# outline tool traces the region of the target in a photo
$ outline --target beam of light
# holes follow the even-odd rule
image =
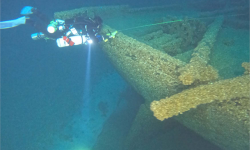
[[[86,41],[89,43],[87,44],[92,44],[94,42],[90,39]]]
[[[89,106],[90,96],[90,80],[91,68],[90,70],[91,66],[91,44],[88,44],[88,52],[86,61],[86,65],[85,80],[84,85],[83,100],[83,104],[85,109],[87,109],[88,109],[87,107]],[[86,110],[85,110],[85,114],[83,115],[86,115]],[[88,113],[87,115],[89,115]]]

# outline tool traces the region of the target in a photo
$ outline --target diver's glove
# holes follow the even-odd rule
[[[21,13],[19,14],[24,15],[28,15],[33,14],[32,8],[33,9],[37,9],[30,6],[25,6],[21,11]]]

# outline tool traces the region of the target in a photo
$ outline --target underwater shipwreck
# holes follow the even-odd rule
[[[214,46],[218,39],[218,35],[222,28],[230,27],[233,28],[244,28],[248,26],[248,21],[241,18],[240,14],[248,12],[248,7],[244,7],[233,4],[226,10],[217,10],[191,15],[180,15],[170,12],[175,12],[184,8],[176,5],[139,8],[132,8],[127,5],[118,6],[86,7],[67,11],[57,12],[54,15],[55,19],[68,19],[78,16],[99,14],[103,19],[105,24],[104,24],[101,32],[104,34],[118,30],[117,37],[101,44],[100,45],[112,63],[125,80],[145,99],[145,102],[141,105],[131,128],[125,142],[125,149],[131,150],[136,149],[136,145],[142,144],[156,132],[167,127],[168,122],[168,118],[173,118],[185,126],[219,147],[226,150],[246,150],[249,146],[249,133],[250,129],[249,118],[250,64],[246,61],[242,61],[241,65],[235,66],[242,70],[241,74],[228,75],[225,72],[221,74],[224,64],[218,61],[211,62],[215,50]],[[227,48],[234,44],[234,40],[229,38],[218,41]],[[125,21],[121,22],[121,20],[130,20],[135,24],[127,23],[124,28]],[[148,26],[142,26],[150,23],[154,25]],[[136,21],[136,17],[141,18]]]

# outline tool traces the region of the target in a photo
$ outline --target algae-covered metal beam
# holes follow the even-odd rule
[[[245,15],[247,14],[242,14],[242,12],[248,12],[249,10],[249,6],[242,6],[242,3],[240,6],[234,5],[236,4],[231,4],[231,7],[227,8],[228,9],[223,9],[212,11],[204,12],[199,14],[199,17],[206,17],[217,16],[222,14],[225,15],[229,15],[229,17],[234,16],[241,15]],[[233,15],[232,15],[230,14],[235,14]],[[238,15],[234,15],[236,14]]]
[[[146,7],[132,8],[128,9],[128,11],[126,12],[133,13],[137,12],[150,11],[157,11],[161,10],[172,9],[181,8],[182,6],[178,4],[171,4],[173,5],[169,5],[155,6]]]
[[[183,91],[183,92],[179,93],[165,99],[161,99],[160,101],[155,101],[151,103],[151,109],[154,113],[154,116],[158,119],[162,121],[165,119],[181,114],[193,108],[195,108],[199,105],[203,104],[210,103],[216,100],[221,101],[234,99],[241,98],[250,98],[249,92],[250,90],[249,86],[250,82],[249,81],[249,77],[245,75],[245,76],[238,77],[233,79],[222,80],[214,83],[212,84],[203,85]]]
[[[150,102],[156,98],[164,97],[166,95],[171,95],[176,93],[179,89],[183,87],[180,82],[178,78],[179,75],[177,71],[179,67],[184,67],[185,63],[149,46],[123,34],[118,32],[116,38],[111,40],[110,42],[102,43],[103,49],[107,54],[117,69],[128,82],[149,102]],[[103,31],[108,30],[112,31],[112,29],[104,25]]]
[[[128,5],[120,5],[108,6],[104,6],[84,7],[78,8],[76,9],[63,11],[57,12],[54,14],[54,18],[57,19],[68,19],[73,18],[77,16],[82,16],[86,15],[86,12],[91,16],[95,14],[101,15],[102,16],[109,15],[113,15],[120,12],[125,13],[132,13],[150,11],[156,11],[182,8],[186,6],[185,5],[173,4],[171,5],[154,6],[148,7],[141,7],[135,8],[131,7]],[[237,12],[248,9],[250,8],[247,6],[243,7],[241,6],[237,6],[224,10],[218,10],[211,12],[207,12],[200,14],[200,17],[209,16],[213,16],[221,14],[226,14],[234,12]]]
[[[203,38],[199,43],[197,47],[195,48],[190,61],[186,66],[180,69],[179,70],[181,74],[179,78],[185,86],[186,85],[190,85],[194,83],[205,82],[211,81],[212,80],[216,80],[218,77],[217,69],[216,71],[212,66],[208,65],[208,63],[210,59],[210,54],[214,44],[216,40],[217,35],[222,25],[224,18],[221,16],[216,19],[210,26],[206,32]]]
[[[249,138],[250,124],[249,120],[250,110],[249,106],[250,104],[250,96],[249,92],[250,86],[250,77],[249,79],[250,71],[250,64],[245,62],[241,64],[246,70],[243,76],[238,77],[218,82],[222,86],[224,86],[224,90],[220,88],[217,88],[219,94],[220,90],[225,96],[231,95],[233,97],[226,99],[221,102],[217,100],[216,94],[213,94],[211,90],[206,90],[212,94],[204,95],[202,96],[207,97],[211,97],[214,101],[212,103],[198,106],[196,109],[192,109],[174,118],[181,122],[187,127],[194,130],[195,128],[195,132],[202,136],[206,139],[214,143],[220,147],[225,150],[244,150],[249,149]],[[241,89],[239,96],[236,90],[237,90]],[[244,91],[246,93],[240,93]],[[214,96],[213,98],[210,96]]]
[[[55,12],[54,14],[54,18],[57,19],[70,19],[76,17],[82,16],[86,16],[93,17],[95,15],[104,16],[117,14],[119,12],[127,11],[129,7],[128,5],[118,5],[116,6],[104,6],[88,7],[84,7],[76,9],[64,11],[59,12]]]
[[[104,17],[108,15],[112,15],[113,16],[118,14],[116,13],[133,13],[147,11],[156,11],[173,8],[180,7],[182,6],[178,5],[174,4],[176,5],[169,5],[157,6],[145,7],[133,8],[128,5],[123,5],[107,6],[103,6],[87,7],[83,7],[71,10],[68,10],[54,13],[54,18],[57,19],[68,19],[73,18],[79,16],[83,16],[87,15],[93,17],[95,14],[100,16]]]

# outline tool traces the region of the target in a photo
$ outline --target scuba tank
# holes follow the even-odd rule
[[[59,38],[56,40],[58,48],[59,47],[64,47],[76,45],[85,44],[87,41],[88,40],[86,36],[84,35],[79,35],[75,36],[71,36],[69,37],[65,36],[61,38]]]

